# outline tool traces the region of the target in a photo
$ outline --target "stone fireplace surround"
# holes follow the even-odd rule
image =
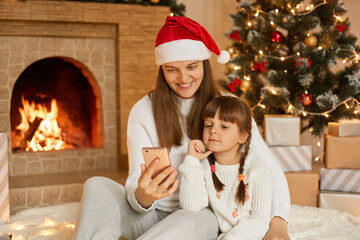
[[[126,151],[126,128],[128,115],[133,104],[154,87],[157,69],[154,64],[153,51],[156,34],[170,10],[166,7],[99,3],[51,1],[0,1],[0,131],[8,134],[10,194],[10,213],[26,208],[42,206],[80,200],[83,181],[94,174],[108,176],[121,183],[125,181],[128,167]],[[86,67],[93,76],[90,80],[96,88],[94,92],[98,99],[96,107],[102,109],[102,119],[104,147],[87,149],[30,153],[26,152],[15,153],[11,151],[10,128],[10,105],[13,86],[20,75],[30,64],[48,57],[62,57],[71,59]]]

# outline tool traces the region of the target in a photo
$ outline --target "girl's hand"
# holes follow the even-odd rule
[[[202,160],[208,157],[212,152],[213,151],[209,151],[205,152],[206,149],[205,146],[201,140],[192,140],[189,142],[188,149],[188,155],[194,156],[200,160]]]
[[[168,167],[161,172],[153,178],[151,178],[160,159],[156,159],[148,166],[150,167],[146,168],[145,164],[141,164],[141,175],[138,181],[138,187],[135,192],[135,198],[143,208],[149,208],[155,200],[158,200],[169,196],[173,194],[177,188],[179,184],[179,180],[175,180],[176,174],[177,176],[177,171],[171,166]]]

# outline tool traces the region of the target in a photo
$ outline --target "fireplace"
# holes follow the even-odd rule
[[[132,106],[154,87],[158,69],[154,64],[154,55],[153,51],[156,34],[169,12],[169,7],[100,3],[60,1],[20,1],[6,0],[0,2],[0,81],[0,132],[7,133],[8,143],[10,198],[10,208],[11,214],[23,208],[44,206],[80,200],[83,181],[90,176],[99,175],[108,176],[119,182],[123,183],[128,168],[126,138],[127,119]],[[52,116],[60,130],[54,135],[47,135],[56,142],[55,148],[48,148],[41,140],[32,141],[39,130],[42,123],[46,122],[44,115]],[[23,113],[42,108],[43,114],[30,117]],[[67,144],[59,143],[59,138]],[[32,144],[37,148],[29,148]]]
[[[91,72],[81,63],[73,59],[61,57],[52,57],[39,60],[28,66],[21,74],[15,83],[11,98],[10,118],[11,116],[11,143],[13,152],[22,151],[45,151],[69,149],[79,149],[97,147],[103,147],[103,139],[102,108],[100,91],[96,81]]]

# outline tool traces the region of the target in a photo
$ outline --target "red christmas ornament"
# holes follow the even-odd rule
[[[312,102],[312,95],[307,93],[303,93],[300,98],[300,102],[305,106],[309,106]]]
[[[235,77],[235,79],[229,84],[228,85],[229,88],[231,92],[235,92],[236,88],[236,85],[240,86],[241,84],[241,80],[239,80],[239,79]]]
[[[282,33],[278,31],[276,31],[271,34],[271,38],[272,42],[281,43],[283,41],[283,37],[284,38]]]
[[[236,31],[230,34],[229,37],[231,39],[236,39],[238,41],[242,40],[241,39],[241,35],[240,37],[239,32],[237,29]]]

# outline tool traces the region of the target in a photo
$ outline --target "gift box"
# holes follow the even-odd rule
[[[300,145],[300,117],[291,115],[264,115],[265,140],[266,144],[270,146],[296,146]]]
[[[346,169],[329,169],[324,168],[320,169],[320,190],[340,191],[349,192],[353,192],[360,193],[360,170]]]
[[[319,207],[324,208],[337,209],[335,210],[343,211],[347,212],[355,216],[360,217],[360,194],[356,193],[331,192],[327,191],[321,192],[320,191],[319,202]]]
[[[7,134],[5,133],[0,133],[0,224],[7,223],[9,223],[9,191],[8,170],[8,153]]]
[[[360,136],[344,137],[338,137],[330,135],[325,135],[325,167],[329,169],[360,169]]]
[[[349,136],[360,136],[360,121],[347,121],[345,122],[329,122],[328,125],[328,134],[331,135],[340,137]]]
[[[312,146],[303,145],[301,146],[275,146],[277,147],[270,146],[269,148],[270,150],[278,161],[284,172],[299,171],[307,171],[312,169]]]
[[[319,190],[319,174],[311,171],[304,171],[302,172],[289,172],[285,173],[286,178],[288,183],[291,201],[291,204],[294,204],[304,206],[310,206],[317,207],[317,202]]]

